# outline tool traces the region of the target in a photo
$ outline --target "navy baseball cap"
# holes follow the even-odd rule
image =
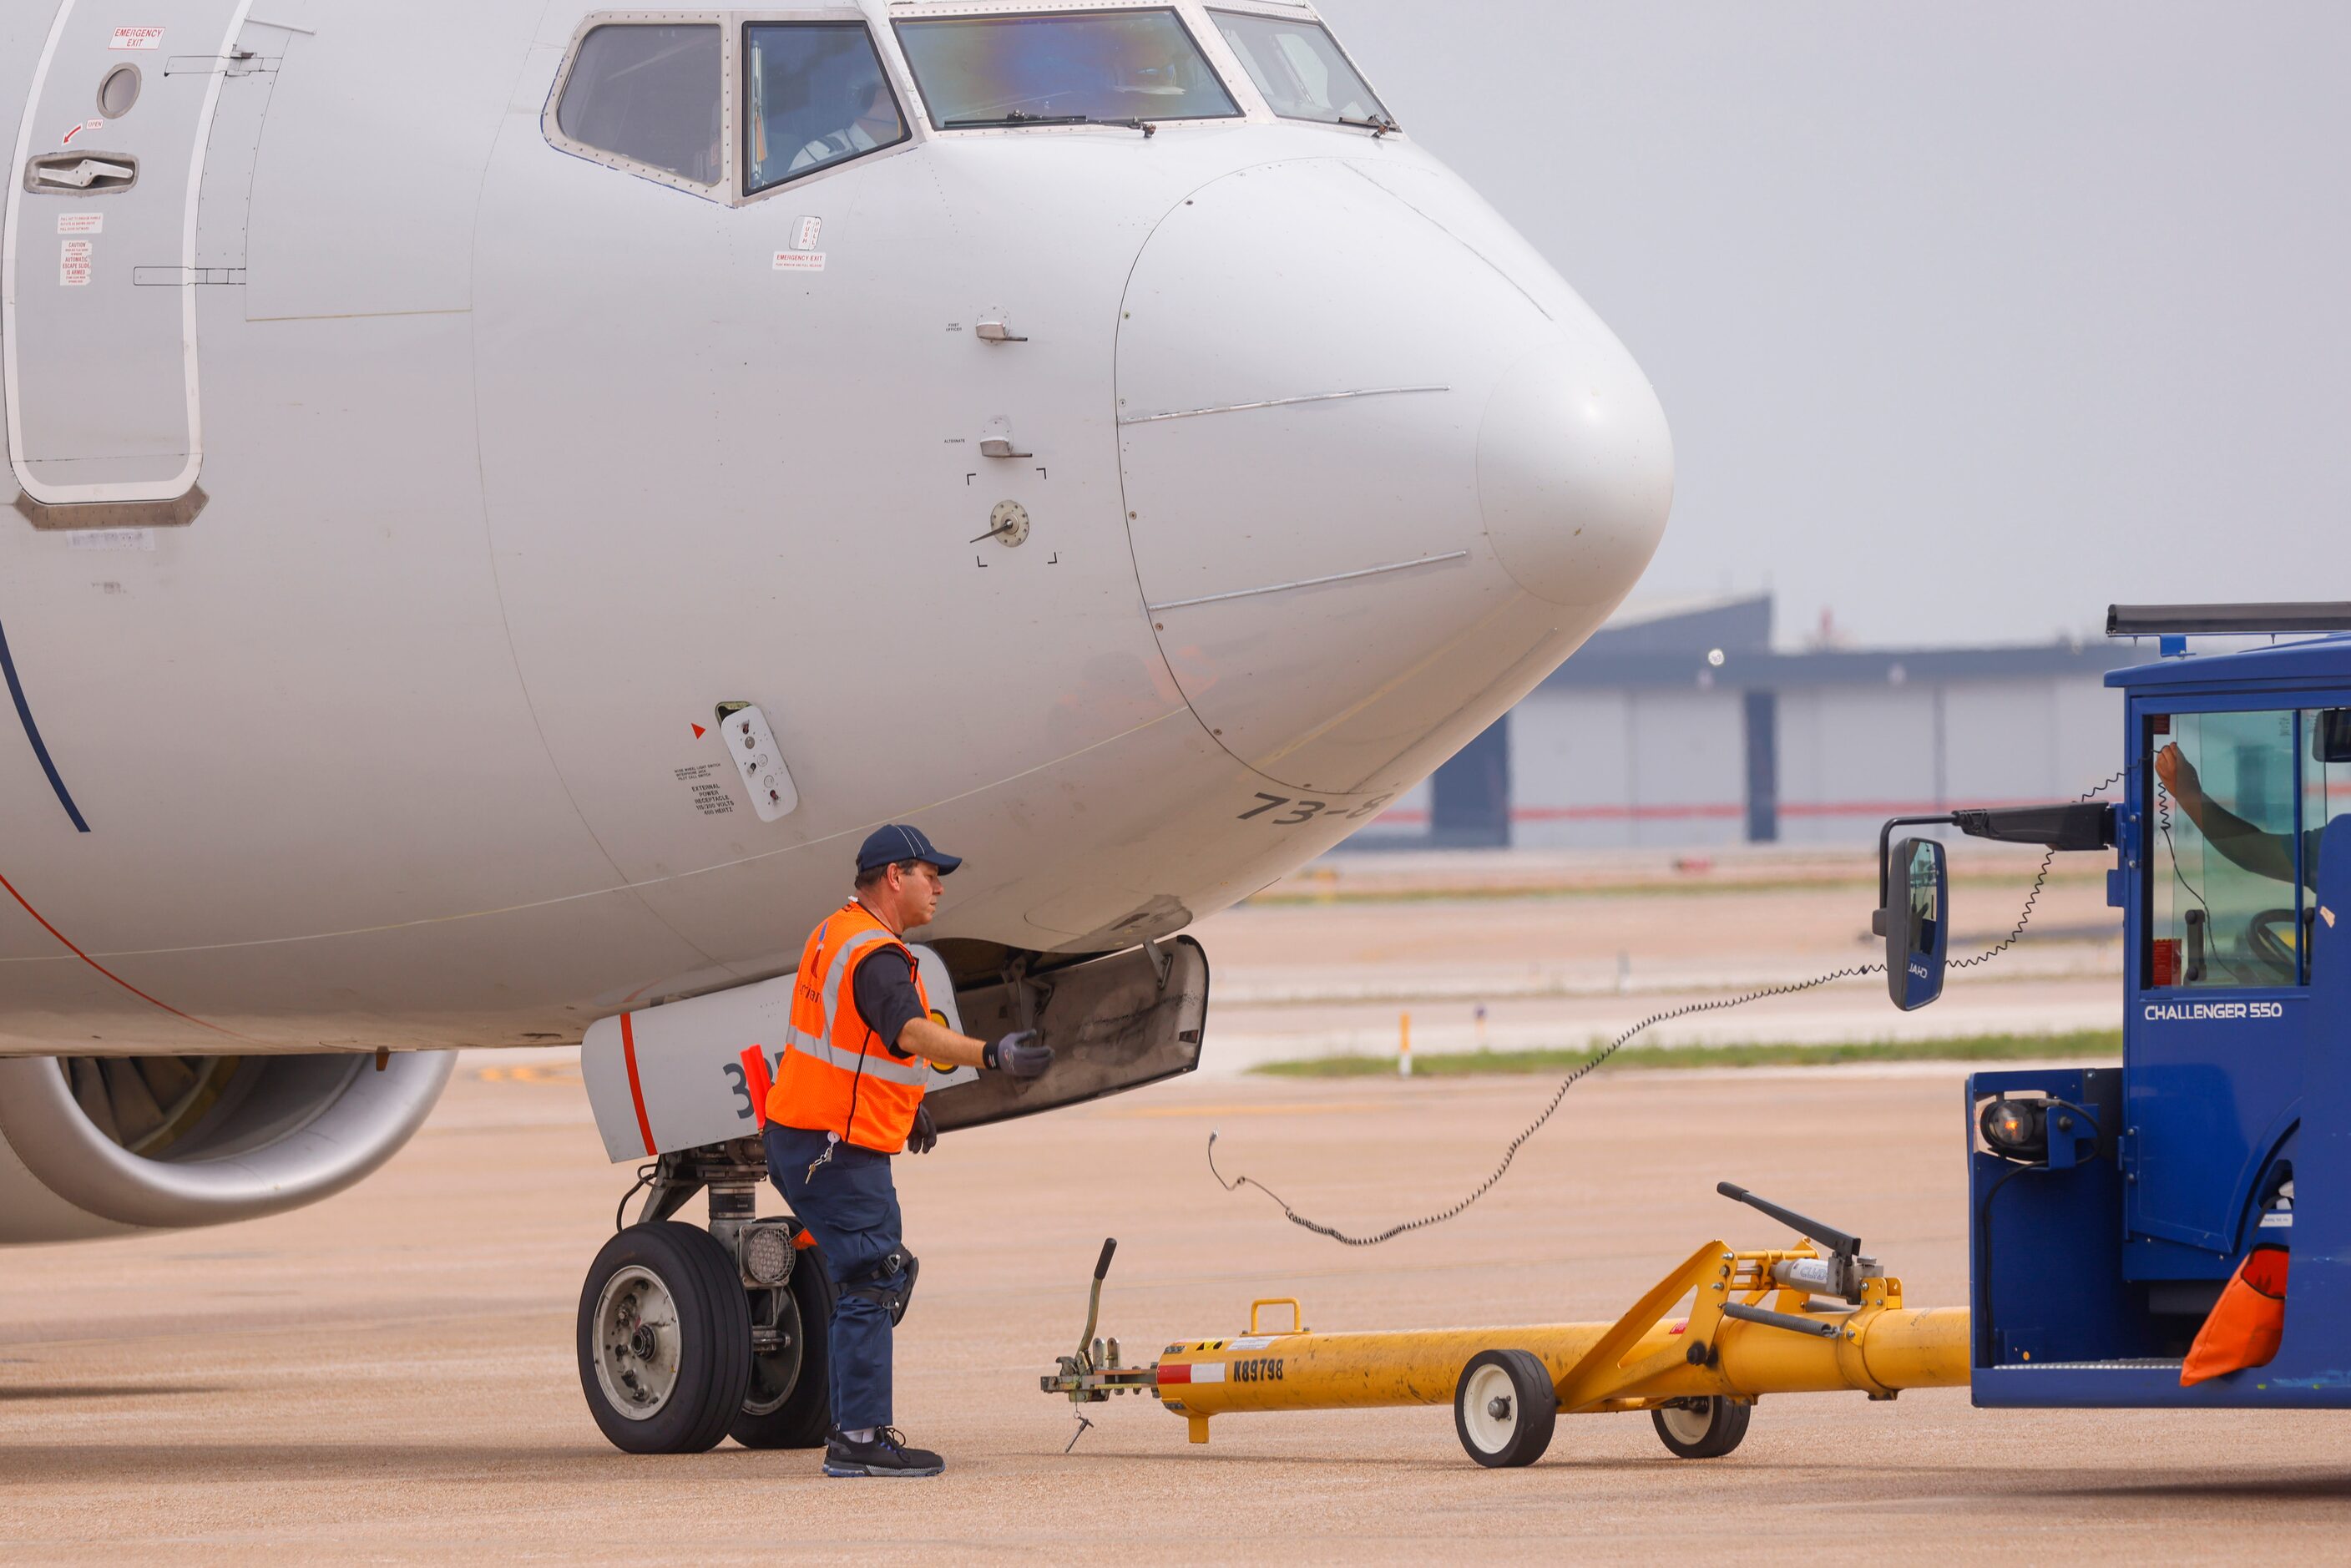
[[[937,849],[918,827],[892,823],[877,830],[865,840],[859,853],[858,872],[861,875],[903,861],[923,861],[935,865],[942,876],[954,873],[962,862],[960,857],[948,855]]]

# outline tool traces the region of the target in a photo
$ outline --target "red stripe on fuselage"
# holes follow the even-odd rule
[[[133,986],[92,958],[47,921],[5,876],[0,876],[0,886],[52,936],[90,967],[120,988],[157,1009],[198,1027],[230,1039],[254,1044],[258,1042],[184,1012],[165,1003]]]

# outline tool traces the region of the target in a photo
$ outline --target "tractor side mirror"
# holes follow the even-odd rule
[[[1948,949],[1948,872],[1944,846],[1933,839],[1904,839],[1893,844],[1886,865],[1886,907],[1878,910],[1874,925],[1886,940],[1889,996],[1896,1006],[1906,1011],[1922,1008],[1938,998],[1943,986]]]

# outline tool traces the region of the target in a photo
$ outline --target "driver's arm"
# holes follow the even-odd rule
[[[956,1032],[926,1017],[909,1020],[896,1041],[900,1050],[943,1065],[982,1068],[986,1041]]]
[[[2293,846],[2287,835],[2271,832],[2250,822],[2213,800],[2202,790],[2198,772],[2174,744],[2164,747],[2155,759],[2158,779],[2178,801],[2183,812],[2226,859],[2255,874],[2291,883],[2296,878]]]

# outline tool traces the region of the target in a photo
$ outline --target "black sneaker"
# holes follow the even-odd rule
[[[925,1477],[940,1475],[946,1467],[943,1458],[935,1453],[905,1446],[902,1434],[893,1427],[877,1428],[872,1441],[862,1443],[853,1442],[837,1430],[829,1437],[823,1468],[825,1476],[835,1478],[886,1477]]]

